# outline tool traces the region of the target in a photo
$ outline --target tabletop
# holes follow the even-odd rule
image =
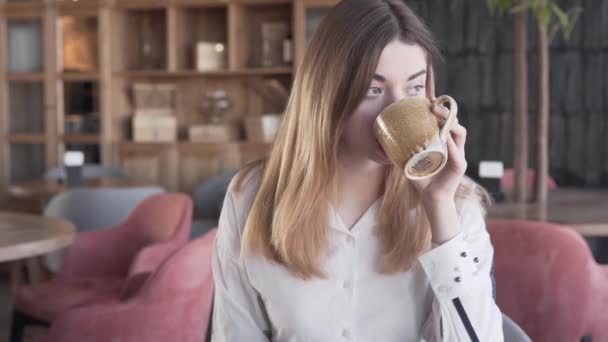
[[[76,233],[76,228],[70,223],[59,219],[27,214],[4,212],[0,212],[0,262],[14,261],[42,255],[65,247],[72,243]]]
[[[35,181],[18,182],[9,186],[9,193],[13,196],[19,198],[49,198],[67,189],[63,183],[56,180],[33,180]],[[83,180],[80,187],[87,188],[118,187],[128,187],[141,186],[146,185],[139,181],[128,178],[102,178],[100,179],[95,179]]]
[[[550,191],[547,203],[543,205],[536,204],[497,203],[488,210],[488,218],[519,219],[548,221],[569,226],[580,233],[585,236],[608,236],[608,189],[601,190],[574,188],[562,188]]]

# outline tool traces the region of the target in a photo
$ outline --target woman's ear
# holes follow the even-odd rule
[[[429,100],[433,101],[436,99],[435,88],[434,71],[433,66],[429,61],[427,65],[426,84],[426,95]]]

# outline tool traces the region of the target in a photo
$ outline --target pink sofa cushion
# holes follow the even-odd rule
[[[21,310],[38,319],[49,322],[53,320],[57,315],[68,309],[85,305],[101,303],[106,303],[114,301],[117,297],[122,287],[124,279],[117,277],[104,277],[102,278],[90,278],[76,279],[69,282],[59,281],[54,281],[31,285],[24,288],[18,292],[15,301],[15,305]]]

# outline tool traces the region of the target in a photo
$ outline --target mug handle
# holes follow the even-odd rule
[[[441,140],[445,143],[447,142],[448,135],[455,120],[457,116],[458,109],[456,101],[451,97],[447,95],[443,95],[434,100],[434,105],[438,105],[442,106],[446,103],[449,103],[450,105],[448,116],[445,123],[440,131],[440,136]]]

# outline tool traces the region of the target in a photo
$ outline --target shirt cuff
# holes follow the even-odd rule
[[[464,233],[461,232],[450,240],[440,245],[433,244],[434,248],[419,256],[418,260],[426,274],[432,288],[435,294],[439,300],[451,300],[464,294],[471,291],[471,287],[475,281],[477,276],[477,264],[480,260],[471,254],[470,248],[468,244],[464,239]]]

